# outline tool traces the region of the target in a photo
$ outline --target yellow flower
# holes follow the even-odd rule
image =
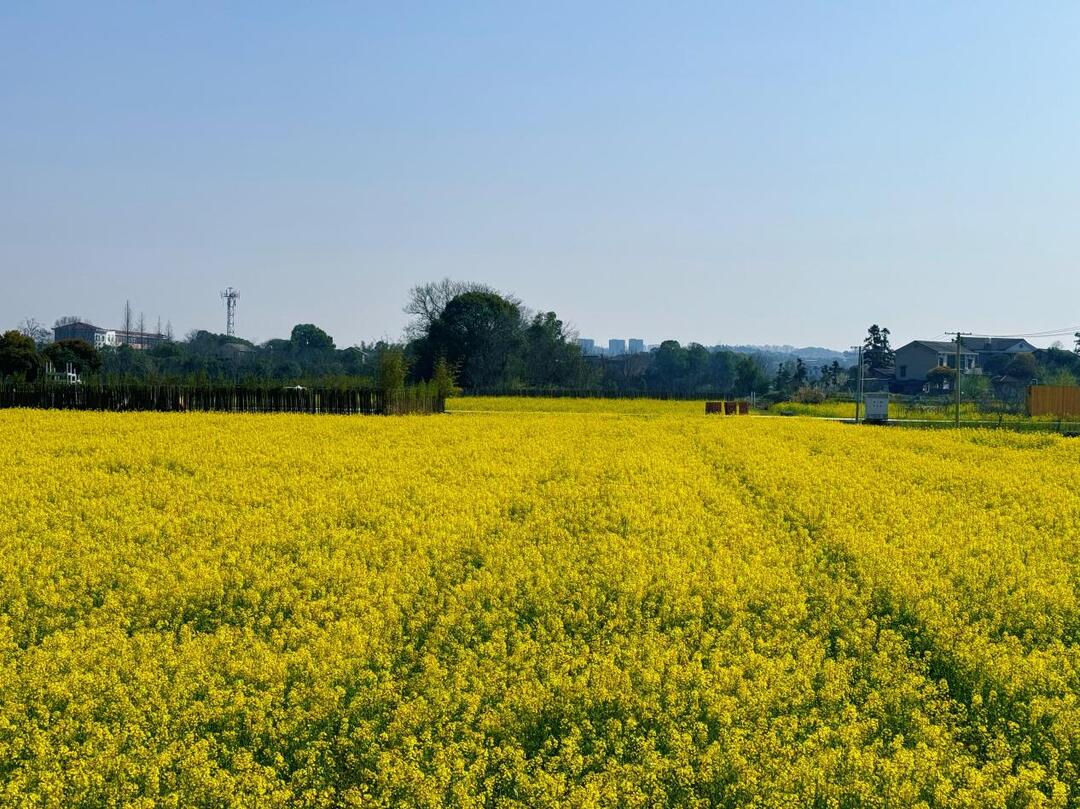
[[[0,412],[0,769],[0,805],[55,806],[793,806],[1071,806],[1080,801],[1080,443],[1051,435],[870,429],[808,419],[708,418],[698,402],[461,399],[448,416],[387,418],[274,415]]]

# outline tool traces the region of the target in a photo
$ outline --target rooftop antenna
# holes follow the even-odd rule
[[[239,297],[239,291],[229,286],[225,291],[221,292],[220,297],[226,301],[227,313],[227,323],[226,332],[227,336],[231,337],[235,336],[235,314],[236,304]]]

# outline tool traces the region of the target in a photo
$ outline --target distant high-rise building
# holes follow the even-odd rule
[[[580,338],[576,341],[582,353],[582,354],[587,356],[595,354],[595,343],[594,339],[588,338]]]
[[[644,353],[645,349],[645,343],[643,339],[635,338],[631,338],[628,342],[628,353],[633,354]]]
[[[622,355],[626,353],[626,341],[623,339],[609,339],[608,346],[608,355],[613,356]]]

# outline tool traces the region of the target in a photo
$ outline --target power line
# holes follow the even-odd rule
[[[999,337],[1012,339],[1035,338],[1062,336],[1073,336],[1080,328],[1080,326],[1070,326],[1057,329],[1025,333],[1009,334],[987,334],[977,333],[971,336],[982,338],[991,337]]]

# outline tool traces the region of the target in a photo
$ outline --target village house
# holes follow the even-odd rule
[[[963,337],[963,347],[978,353],[977,368],[985,369],[997,358],[1009,359],[1018,354],[1030,354],[1037,350],[1035,346],[1024,339],[997,337]]]
[[[954,369],[957,365],[957,345],[955,340],[945,341],[915,340],[895,350],[894,380],[896,389],[914,391],[924,386],[931,371],[940,367]],[[995,337],[963,337],[960,344],[959,359],[961,372],[965,374],[980,374],[987,366],[1002,364],[1016,355],[1034,352],[1037,348],[1023,339]]]

